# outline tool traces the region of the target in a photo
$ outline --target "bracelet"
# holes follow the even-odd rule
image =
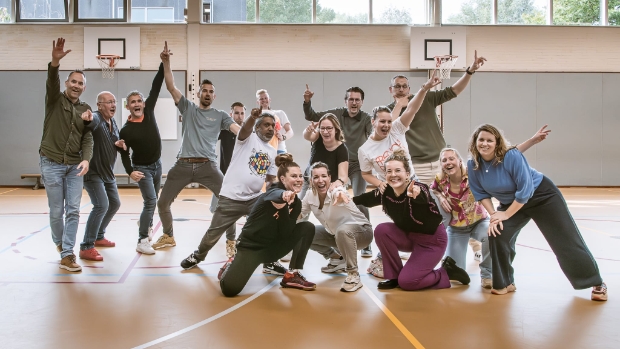
[[[344,187],[344,181],[342,179],[338,178],[337,177],[336,181],[340,181]]]
[[[466,72],[468,75],[472,75],[476,72],[474,70],[473,72],[469,70],[469,67],[467,67]]]

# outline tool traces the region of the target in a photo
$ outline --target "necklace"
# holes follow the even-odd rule
[[[482,163],[485,168],[485,172],[487,172],[488,174],[489,170],[489,169],[492,165],[492,160],[488,167],[485,163],[483,159],[482,162]]]

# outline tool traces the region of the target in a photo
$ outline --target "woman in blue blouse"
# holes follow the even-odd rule
[[[493,278],[492,294],[503,294],[516,291],[512,261],[515,255],[515,243],[518,232],[532,219],[539,228],[556,256],[561,268],[575,289],[582,289],[593,287],[591,299],[602,301],[607,300],[607,288],[600,275],[596,262],[585,244],[560,191],[553,182],[541,173],[530,167],[522,153],[516,147],[511,147],[498,129],[486,123],[475,130],[469,142],[469,150],[471,157],[468,162],[469,184],[475,199],[482,204],[491,216],[489,231]],[[500,202],[497,212],[493,207],[492,196]]]

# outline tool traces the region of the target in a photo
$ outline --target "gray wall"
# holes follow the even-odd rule
[[[482,123],[492,123],[503,129],[509,140],[518,143],[530,137],[539,128],[547,122],[553,131],[548,140],[528,151],[526,156],[531,165],[546,174],[559,185],[620,186],[620,138],[616,135],[620,127],[620,98],[615,97],[620,88],[620,74],[604,73],[490,73],[480,72],[475,74],[469,87],[457,98],[444,105],[445,135],[447,143],[457,148],[466,156],[467,143],[474,128]],[[241,101],[249,108],[256,106],[255,91],[263,87],[269,91],[273,107],[284,110],[289,117],[296,136],[286,144],[299,164],[305,167],[309,156],[309,145],[301,136],[307,124],[303,117],[302,102],[306,82],[315,93],[312,104],[317,111],[344,105],[344,90],[351,86],[360,86],[366,93],[363,109],[370,112],[374,106],[390,103],[388,85],[395,72],[246,72],[204,71],[200,76],[214,81],[216,93],[214,107],[227,111],[234,101]],[[21,173],[39,173],[37,152],[42,130],[45,72],[0,72],[0,80],[12,82],[0,86],[0,143],[2,147],[0,161],[3,165],[0,174],[0,185],[21,185],[30,183],[18,178]],[[87,72],[88,87],[82,98],[93,105],[97,92],[106,89],[112,91],[119,100],[133,88],[148,93],[155,72],[142,71],[138,72],[117,72],[115,80],[103,80],[99,72]],[[165,173],[173,163],[180,145],[180,128],[177,123],[179,141],[164,141],[162,159]],[[414,90],[425,81],[425,72],[408,72]],[[174,72],[177,86],[185,86],[185,72]],[[116,168],[116,173],[124,173],[119,159]],[[170,97],[164,87],[160,97]],[[445,82],[446,86],[456,82],[454,78]],[[120,109],[116,117],[120,121]]]
[[[0,86],[0,143],[2,151],[0,151],[0,163],[3,164],[0,171],[0,185],[27,185],[35,181],[19,179],[22,173],[40,173],[38,150],[43,129],[45,88],[46,72],[5,71],[0,73],[0,81],[7,82]],[[100,92],[106,90],[112,92],[116,97],[118,104],[115,118],[120,128],[121,112],[120,100],[132,90],[139,90],[147,97],[156,71],[124,71],[115,73],[115,78],[111,80],[103,79],[100,71],[87,71],[86,75],[87,79],[87,87],[81,98],[96,109],[96,95]],[[177,132],[178,136],[176,141],[163,141],[162,159],[164,174],[171,167],[181,144],[181,127],[177,124]],[[182,89],[185,84],[185,71],[174,72],[176,84]],[[125,173],[119,155],[115,169],[115,173]],[[163,84],[160,98],[172,98]],[[60,71],[61,84],[65,79],[68,72]],[[122,179],[118,183],[126,183]]]

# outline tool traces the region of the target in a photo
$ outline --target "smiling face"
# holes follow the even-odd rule
[[[386,111],[377,112],[376,118],[372,122],[375,136],[375,140],[381,140],[387,137],[391,131],[392,123],[392,119],[391,114]]]
[[[127,98],[126,107],[129,111],[132,119],[139,119],[143,117],[144,109],[145,104],[141,95],[137,94],[136,95],[132,95]]]
[[[360,111],[363,104],[363,101],[362,96],[360,92],[348,92],[347,95],[348,95],[346,101],[345,99],[345,103],[349,116],[353,117],[357,115]]]
[[[99,113],[107,120],[110,120],[115,115],[116,107],[116,101],[114,95],[110,93],[104,93],[99,96],[97,104]]]
[[[336,140],[335,137],[336,131],[334,127],[334,124],[329,119],[325,119],[320,122],[319,127],[319,131],[324,143],[329,144]]]
[[[65,92],[68,98],[73,101],[77,101],[86,88],[85,83],[84,75],[78,72],[74,72],[70,74],[65,82],[65,86],[66,88]]]
[[[406,170],[404,165],[402,161],[396,160],[392,160],[385,163],[386,175],[386,180],[389,185],[396,191],[401,191],[405,189],[410,177],[410,173]]]
[[[321,195],[325,195],[330,187],[331,181],[331,177],[328,173],[328,169],[324,167],[318,167],[313,169],[312,170],[311,175],[312,185],[317,194]]]
[[[482,157],[485,161],[489,161],[495,158],[495,153],[497,142],[496,137],[492,133],[485,131],[481,131],[478,135],[476,142],[476,148]]]
[[[445,150],[441,155],[440,159],[442,168],[447,175],[452,176],[460,173],[462,166],[462,162],[455,152],[452,150]]]
[[[297,193],[301,192],[302,187],[304,179],[300,167],[293,166],[288,168],[288,170],[284,176],[280,176],[279,181],[284,185],[286,189]]]
[[[261,93],[258,95],[257,102],[258,106],[264,110],[269,110],[270,108],[270,103],[271,101],[269,95],[266,93]]]

